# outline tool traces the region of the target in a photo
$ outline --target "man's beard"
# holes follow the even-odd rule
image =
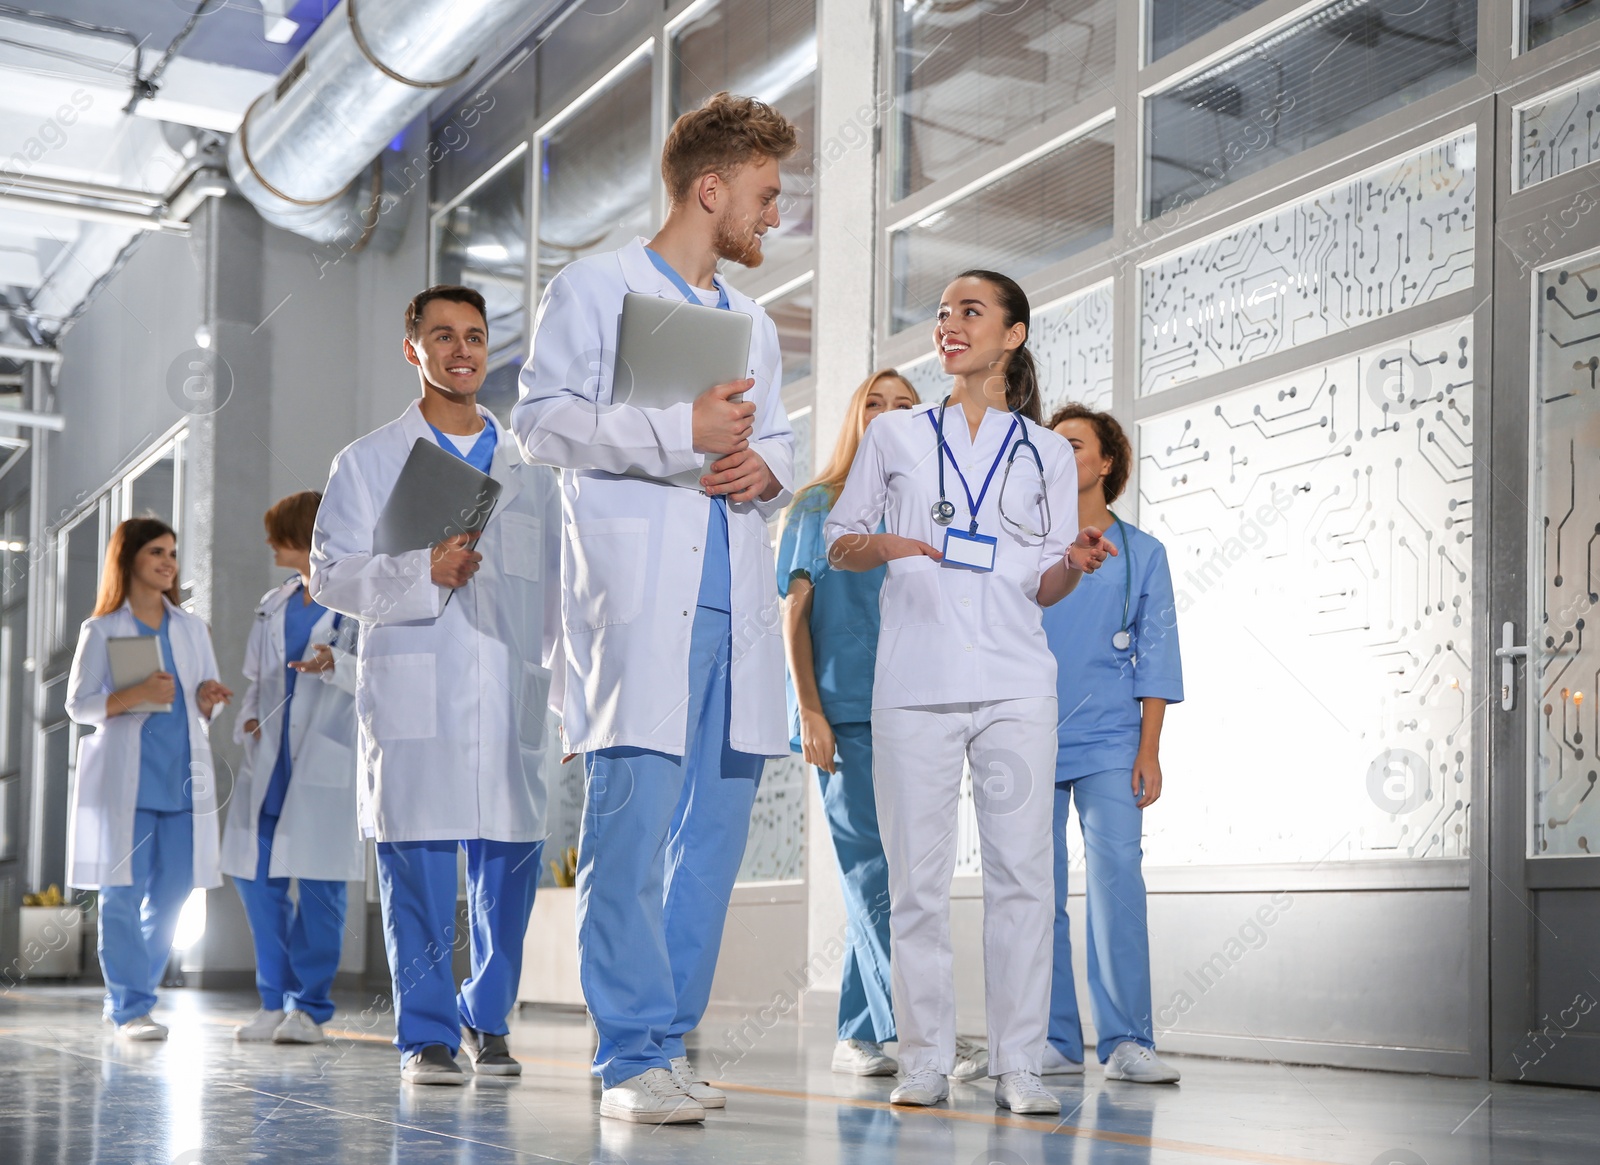
[[[753,230],[742,232],[735,225],[730,216],[719,219],[712,244],[718,257],[751,268],[759,267],[764,260],[764,255],[759,238]]]

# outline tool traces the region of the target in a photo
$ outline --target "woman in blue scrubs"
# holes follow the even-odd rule
[[[1078,466],[1079,523],[1100,528],[1120,551],[1117,561],[1086,577],[1068,598],[1044,611],[1044,629],[1060,665],[1057,675],[1059,720],[1054,827],[1056,913],[1050,1020],[1043,1075],[1081,1074],[1084,1055],[1071,955],[1066,830],[1069,809],[1076,799],[1086,855],[1087,965],[1099,1056],[1109,1078],[1144,1083],[1176,1083],[1180,1074],[1154,1054],[1145,887],[1141,869],[1141,813],[1161,795],[1159,739],[1166,706],[1183,698],[1174,595],[1165,549],[1158,540],[1112,513],[1109,505],[1123,493],[1132,469],[1132,448],[1119,423],[1108,414],[1069,404],[1052,415],[1049,426],[1073,445]]]
[[[233,694],[216,679],[218,670],[206,623],[181,608],[175,532],[155,517],[122,521],[110,539],[93,615],[83,624],[68,684],[67,712],[74,721],[98,729],[80,740],[69,830],[68,879],[72,886],[99,889],[99,957],[106,988],[105,1013],[121,1039],[164,1041],[168,1029],[150,1017],[181,912],[193,888],[219,885],[215,790],[206,722]],[[160,668],[143,680],[114,689],[109,643],[138,636],[153,637],[158,645]]]
[[[896,1036],[891,1002],[888,868],[879,834],[872,774],[871,697],[879,628],[879,596],[887,568],[861,572],[838,571],[829,566],[823,535],[824,522],[848,474],[868,423],[885,412],[912,408],[921,401],[913,387],[893,368],[874,373],[854,392],[831,459],[819,476],[798,492],[786,518],[778,555],[777,584],[784,601],[785,640],[790,676],[787,695],[794,736],[790,746],[816,769],[845,897],[849,935],[842,971],[837,1044],[831,1065],[835,1072],[865,1076],[896,1074],[899,1065],[881,1047]]]

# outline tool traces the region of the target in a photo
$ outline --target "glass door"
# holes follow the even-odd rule
[[[1516,195],[1497,232],[1491,588],[1491,749],[1492,887],[1490,900],[1492,1072],[1500,1078],[1600,1087],[1600,757],[1600,441],[1600,216],[1581,212],[1592,175],[1578,172]]]

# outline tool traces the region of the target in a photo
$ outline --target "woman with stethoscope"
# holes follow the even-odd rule
[[[1082,584],[1070,598],[1044,614],[1045,632],[1058,661],[1059,747],[1055,778],[1054,848],[1056,905],[1049,1041],[1044,1060],[1045,1075],[1081,1075],[1084,1052],[1071,956],[1066,829],[1070,804],[1076,799],[1086,857],[1087,968],[1099,1056],[1108,1078],[1143,1083],[1174,1083],[1180,1074],[1154,1054],[1145,886],[1141,870],[1141,813],[1161,795],[1159,740],[1166,705],[1183,700],[1174,596],[1165,550],[1159,541],[1113,514],[1108,506],[1122,494],[1132,470],[1132,447],[1115,418],[1079,405],[1065,405],[1051,417],[1051,428],[1069,441],[1076,455],[1080,522],[1108,530],[1122,561]]]
[[[877,809],[889,870],[894,998],[902,1075],[892,1103],[927,1106],[945,1100],[955,1059],[955,1015],[948,911],[963,767],[970,764],[983,860],[985,976],[990,1075],[997,1078],[996,1103],[1019,1113],[1058,1113],[1059,1101],[1039,1082],[1049,996],[1051,893],[1050,799],[1056,762],[1056,666],[1041,625],[1041,608],[1057,603],[1116,549],[1092,526],[1073,538],[1076,473],[1069,446],[1040,426],[1036,370],[1027,348],[1029,302],[1017,283],[992,271],[967,271],[945,289],[933,333],[942,368],[955,382],[943,402],[885,415],[871,425],[825,528],[832,563],[840,569],[870,570],[886,564],[872,710]]]
[[[248,638],[243,671],[248,683],[234,731],[245,752],[222,841],[222,867],[232,877],[245,909],[254,944],[260,1011],[234,1031],[236,1040],[297,1044],[320,1043],[335,1007],[330,995],[343,949],[348,882],[365,877],[365,848],[358,829],[354,625],[309,596],[310,545],[322,494],[306,490],[278,500],[264,515],[266,538],[277,565],[296,573],[262,597]],[[291,877],[299,882],[297,896],[290,898]]]
[[[83,623],[69,678],[66,710],[72,721],[97,728],[79,741],[68,833],[68,884],[99,891],[99,957],[106,988],[104,1011],[119,1038],[140,1041],[166,1040],[168,1030],[150,1017],[182,907],[194,888],[220,886],[215,784],[208,730],[212,713],[233,695],[220,681],[207,624],[181,607],[175,532],[157,518],[132,518],[120,523],[110,538],[93,615]],[[162,667],[141,681],[114,690],[108,641],[146,635],[156,640]]]

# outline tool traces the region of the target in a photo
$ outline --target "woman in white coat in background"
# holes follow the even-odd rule
[[[1018,284],[992,271],[968,271],[945,288],[933,334],[942,367],[955,381],[943,403],[882,415],[870,426],[825,528],[830,560],[838,569],[869,570],[887,564],[872,702],[874,781],[881,836],[889,867],[893,992],[902,1076],[891,1103],[924,1106],[945,1100],[956,1058],[949,903],[963,767],[970,764],[982,855],[984,902],[984,963],[990,1075],[997,1078],[996,1104],[1020,1113],[1057,1113],[1060,1103],[1039,1081],[1049,1005],[1052,907],[1051,801],[1056,758],[1056,665],[1041,625],[1041,609],[1062,599],[1112,551],[1095,528],[1076,531],[1076,471],[1071,447],[1042,426],[1035,368],[1025,345],[1031,312]]]
[[[99,891],[99,957],[106,987],[105,1012],[120,1039],[165,1040],[168,1029],[150,1017],[182,907],[195,887],[220,886],[215,780],[208,735],[210,717],[232,694],[221,682],[207,625],[180,607],[175,532],[154,517],[122,521],[110,539],[93,616],[83,624],[69,678],[66,711],[75,722],[97,728],[80,740],[68,831],[68,884]],[[114,691],[107,640],[142,635],[157,637],[163,667],[140,683]],[[170,705],[168,712],[133,712],[145,703]]]
[[[322,1027],[334,1013],[331,991],[342,951],[348,882],[364,877],[364,846],[357,826],[355,660],[350,650],[356,623],[318,604],[309,594],[310,546],[321,493],[306,490],[281,499],[263,517],[276,565],[293,569],[294,576],[262,597],[248,640],[244,669],[248,685],[236,719],[235,738],[245,746],[244,762],[232,795],[222,847],[222,870],[233,877],[248,917],[254,942],[260,1011],[234,1033],[238,1040],[299,1044],[323,1042]],[[290,878],[298,880],[298,899],[290,899]]]

